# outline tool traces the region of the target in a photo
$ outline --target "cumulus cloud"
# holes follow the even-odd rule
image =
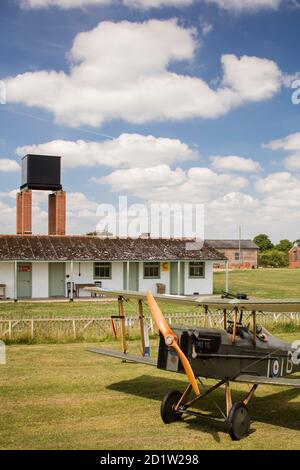
[[[204,2],[211,4],[215,4],[225,10],[240,12],[244,11],[249,12],[255,12],[264,9],[277,9],[282,0],[201,0]],[[46,8],[56,6],[63,9],[80,8],[91,6],[99,6],[107,4],[118,4],[117,0],[20,0],[21,6],[25,8]],[[176,7],[182,7],[190,5],[197,0],[120,0],[120,2],[129,7],[141,9],[159,8],[171,6]]]
[[[20,167],[18,163],[14,160],[4,158],[0,158],[0,172],[12,172],[19,171],[20,169]]]
[[[70,53],[71,63],[69,72],[45,70],[25,73],[6,79],[7,101],[11,103],[20,103],[29,107],[37,106],[54,114],[56,122],[75,126],[80,125],[100,126],[103,122],[118,119],[138,124],[156,120],[180,120],[190,118],[214,118],[226,114],[232,109],[248,102],[257,102],[270,98],[278,92],[282,84],[282,75],[276,63],[267,59],[247,56],[237,57],[231,54],[221,56],[223,75],[217,88],[213,88],[201,78],[179,74],[169,70],[170,63],[192,60],[198,46],[194,29],[183,28],[174,20],[161,21],[151,20],[143,23],[132,23],[125,21],[119,23],[103,22],[92,30],[77,35]]]
[[[202,203],[207,202],[210,198],[223,193],[233,186],[237,189],[243,189],[248,183],[245,178],[228,174],[218,174],[206,167],[193,167],[188,170],[184,170],[180,168],[173,170],[167,165],[158,165],[160,166],[145,168],[134,168],[122,170],[117,170],[106,176],[101,178],[93,178],[92,181],[99,184],[109,184],[114,192],[125,192],[145,200],[165,201],[174,201],[182,203],[195,202]]]
[[[118,138],[101,142],[86,141],[82,140],[75,141],[57,140],[39,144],[29,145],[18,147],[16,151],[19,156],[30,154],[58,155],[62,156],[63,167],[77,167],[81,166],[90,167],[97,165],[102,165],[112,167],[143,167],[151,165],[157,165],[163,162],[169,164],[181,161],[186,161],[195,159],[199,155],[196,151],[178,139],[161,138],[157,138],[151,135],[145,136],[137,134],[122,134]]]
[[[221,8],[227,10],[232,10],[238,12],[246,11],[253,12],[264,9],[277,9],[283,0],[204,0],[208,3],[217,4]]]
[[[287,169],[291,171],[295,171],[300,170],[300,132],[298,133],[291,134],[281,139],[274,140],[269,143],[264,145],[264,147],[274,151],[283,150],[290,153],[291,155],[284,159],[284,164]]]
[[[246,158],[238,156],[213,156],[209,158],[211,159],[212,165],[215,169],[223,171],[244,172],[257,172],[261,170],[261,167],[259,163],[250,158]]]

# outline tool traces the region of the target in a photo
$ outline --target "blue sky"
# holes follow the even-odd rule
[[[76,233],[94,229],[97,222],[95,215],[98,202],[116,202],[118,194],[128,194],[130,201],[196,202],[205,204],[206,236],[210,238],[235,237],[241,223],[244,238],[266,231],[275,240],[282,238],[299,239],[300,105],[291,104],[292,84],[300,71],[298,43],[299,35],[300,7],[296,1],[264,0],[163,0],[157,0],[153,9],[153,0],[106,1],[104,6],[99,0],[2,0],[0,6],[0,78],[6,85],[6,103],[0,106],[0,232],[14,232],[15,192],[20,183],[19,160],[24,153],[57,153],[63,156],[63,185],[69,195],[68,216],[69,233]],[[45,232],[47,216],[44,194],[36,194],[35,199],[35,231]]]

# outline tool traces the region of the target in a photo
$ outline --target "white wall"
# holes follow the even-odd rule
[[[76,284],[94,284],[98,279],[94,278],[94,262],[74,262],[73,266],[73,282]],[[112,262],[112,278],[110,279],[99,280],[102,282],[102,287],[109,289],[116,289],[123,290],[123,262]],[[80,297],[90,297],[90,293],[80,289]],[[71,268],[71,264],[68,262],[66,265],[66,276],[70,275]],[[66,278],[66,286],[68,281],[69,283],[71,278]]]
[[[213,292],[213,261],[205,261],[205,279],[189,279],[189,264],[187,261],[185,264],[185,295],[192,295],[197,292],[201,295],[212,294]]]
[[[185,262],[185,279],[184,283],[185,289],[185,295],[192,295],[197,292],[200,294],[213,294],[213,262],[209,261],[205,261],[205,279],[189,279],[189,262]],[[158,279],[144,279],[143,262],[139,262],[139,290],[143,292],[150,290],[155,294],[157,291],[156,283],[162,283],[166,285],[166,293],[170,294],[170,262],[168,272],[161,271],[161,277]],[[73,275],[73,282],[76,284],[93,284],[98,279],[94,279],[94,262],[81,262],[79,267],[79,262],[74,262]],[[112,278],[110,279],[101,280],[103,289],[104,288],[115,290],[123,290],[124,285],[123,280],[123,262],[112,262]],[[90,297],[90,293],[80,289],[80,297]],[[66,265],[66,275],[70,275],[70,264],[69,261]],[[66,285],[69,280],[71,278],[66,278]]]
[[[48,262],[42,262],[36,263],[32,262],[32,298],[47,298],[49,295],[49,281]]]
[[[167,295],[169,293],[170,285],[170,262],[169,265],[169,270],[168,272],[164,272],[162,271],[162,267],[161,265],[160,275],[160,279],[144,279],[144,263],[140,261],[139,266],[139,289],[141,292],[145,292],[149,290],[155,293],[157,292],[157,288],[156,284],[158,283],[162,283],[166,285],[166,291]]]
[[[6,296],[9,298],[13,299],[14,297],[14,262],[0,262],[0,284],[6,284]]]
[[[191,295],[197,292],[200,294],[213,294],[213,262],[206,260],[205,273],[205,279],[189,279],[189,263],[185,262],[185,295]],[[47,298],[49,294],[49,284],[48,263],[36,263],[32,262],[32,298]],[[162,283],[166,285],[166,293],[170,294],[170,264],[168,273],[161,270],[161,275],[160,279],[144,279],[143,272],[143,262],[139,262],[139,290],[143,292],[150,290],[155,293],[157,292],[156,283]],[[80,263],[80,271],[81,275],[79,277],[79,262],[74,262],[73,281],[76,284],[94,284],[95,281],[94,276],[93,262],[84,262]],[[0,284],[7,284],[7,297],[14,299],[14,262],[0,262]],[[112,279],[102,280],[102,287],[110,289],[123,289],[123,262],[112,262]],[[80,297],[89,297],[91,293],[80,290]],[[70,262],[66,263],[66,275],[70,275]],[[66,285],[71,279],[66,277]]]

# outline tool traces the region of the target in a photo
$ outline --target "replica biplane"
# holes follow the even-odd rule
[[[93,292],[118,299],[119,311],[118,317],[121,323],[122,352],[93,348],[88,351],[124,360],[151,365],[163,370],[186,374],[189,382],[186,390],[182,393],[176,390],[167,392],[161,403],[161,416],[164,423],[169,424],[180,420],[183,415],[192,415],[225,423],[232,439],[239,440],[247,436],[250,430],[249,403],[259,385],[282,386],[300,388],[300,378],[292,377],[293,373],[300,371],[300,348],[278,339],[262,326],[257,323],[257,313],[265,311],[270,312],[300,312],[300,301],[255,300],[241,294],[236,296],[226,293],[222,297],[210,296],[177,296],[145,294],[139,292],[123,291],[114,291],[92,287]],[[162,302],[179,303],[204,309],[206,319],[212,310],[219,312],[223,317],[222,328],[169,325],[156,301]],[[126,342],[124,303],[137,299],[141,331],[142,356],[128,354]],[[159,330],[160,338],[157,360],[145,355],[145,319],[143,305],[145,301]],[[194,405],[224,385],[226,407],[224,411],[218,406],[220,416],[204,413],[194,409]],[[230,386],[231,382],[250,384],[250,390],[244,400],[233,404]],[[218,381],[212,386],[208,387],[202,380],[206,378]]]

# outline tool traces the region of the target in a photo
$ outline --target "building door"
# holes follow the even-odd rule
[[[65,297],[65,264],[63,263],[49,263],[49,297]]]
[[[123,280],[124,290],[137,291],[139,290],[139,263],[137,262],[124,262],[123,265]],[[127,275],[129,278],[129,285],[127,289],[127,286]],[[128,274],[127,271],[127,265],[128,267]]]
[[[184,295],[184,280],[185,266],[184,262],[171,262],[170,265],[170,294],[173,295]],[[178,284],[178,265],[179,263],[180,278]]]
[[[30,263],[18,263],[17,270],[17,297],[20,298],[31,298],[32,296],[32,264]]]

